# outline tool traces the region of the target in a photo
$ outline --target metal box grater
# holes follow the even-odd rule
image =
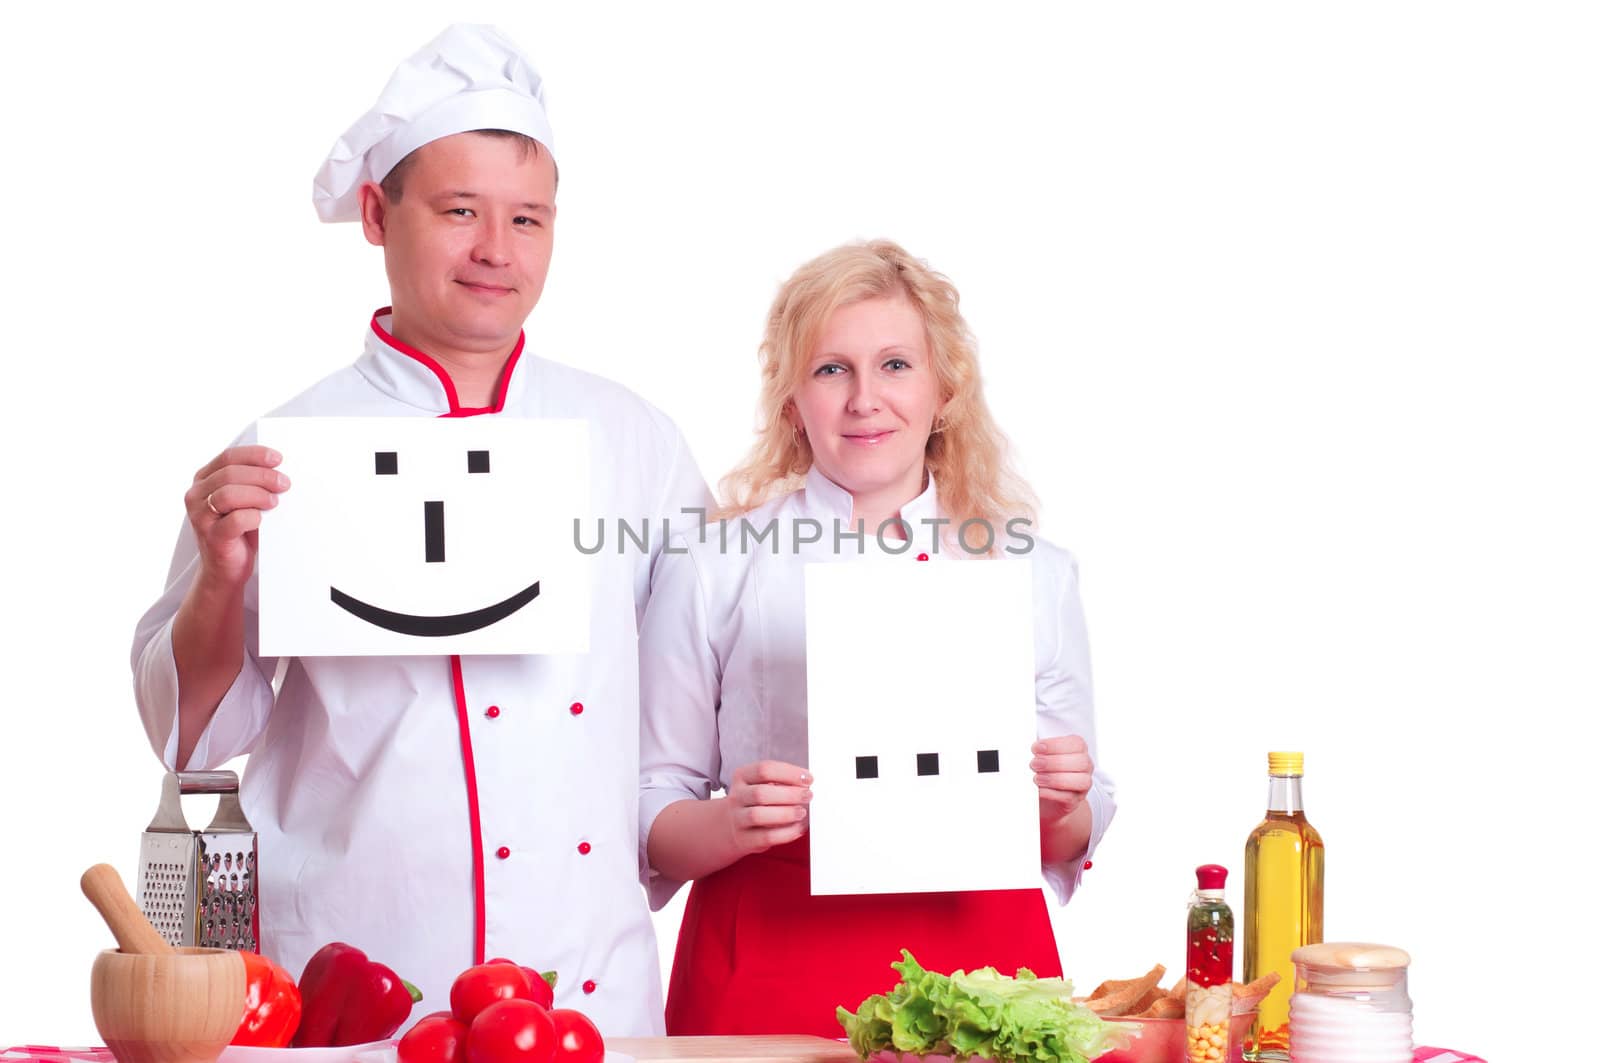
[[[157,813],[142,837],[138,890],[139,906],[158,932],[173,946],[197,946],[259,951],[257,839],[238,802],[238,776],[230,771],[167,773]],[[221,796],[213,820],[204,831],[192,831],[184,817],[180,797],[189,794],[216,794]]]

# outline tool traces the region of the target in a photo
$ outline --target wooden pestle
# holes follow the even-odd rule
[[[172,954],[176,951],[157,931],[140,909],[115,869],[101,862],[85,871],[80,880],[81,890],[98,911],[114,935],[122,952],[130,954]]]

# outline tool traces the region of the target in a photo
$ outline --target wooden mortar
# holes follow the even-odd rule
[[[91,972],[91,1003],[96,1028],[119,1063],[213,1063],[236,1034],[244,1013],[246,977],[243,959],[233,950],[192,948],[173,949],[144,917],[114,869],[103,863],[87,870],[80,881],[84,893],[100,912],[122,948],[100,952]]]

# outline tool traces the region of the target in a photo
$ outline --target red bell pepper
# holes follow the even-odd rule
[[[363,951],[339,941],[325,946],[310,959],[299,983],[304,1005],[299,1030],[294,1039],[294,1047],[317,1047],[361,1044],[389,1038],[409,1016],[414,1003],[421,999],[421,993],[386,965],[369,960]]]
[[[246,972],[246,995],[244,1017],[230,1044],[249,1046],[279,1048],[287,1046],[298,1029],[302,1011],[302,997],[293,979],[284,968],[257,953],[241,950]]]

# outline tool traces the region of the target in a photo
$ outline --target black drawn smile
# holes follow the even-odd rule
[[[539,584],[536,580],[529,586],[500,602],[475,611],[445,616],[422,616],[391,611],[366,603],[330,586],[331,601],[366,622],[396,633],[428,637],[452,636],[482,629],[509,616],[536,598],[539,593]]]

